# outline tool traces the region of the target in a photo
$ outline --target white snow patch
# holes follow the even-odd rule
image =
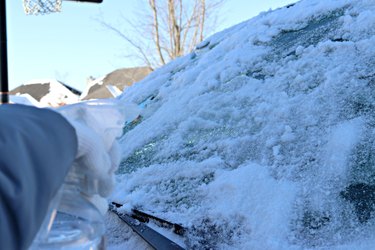
[[[118,185],[112,199],[124,205],[123,209],[128,211],[134,206],[174,222],[182,224],[190,229],[186,244],[188,248],[239,249],[313,249],[373,248],[375,220],[360,225],[351,205],[340,196],[340,192],[353,181],[354,174],[362,165],[368,167],[359,175],[370,181],[373,170],[371,151],[375,147],[374,116],[374,89],[375,28],[373,20],[375,15],[375,3],[369,0],[340,0],[334,1],[304,0],[291,7],[262,13],[254,18],[209,37],[189,55],[177,59],[152,73],[139,83],[128,88],[119,99],[125,102],[136,102],[142,110],[137,123],[127,125],[121,140],[124,158],[118,174]],[[359,164],[355,159],[363,159],[364,163]]]

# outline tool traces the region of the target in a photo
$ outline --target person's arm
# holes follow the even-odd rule
[[[0,249],[26,249],[32,242],[45,216],[49,203],[61,185],[77,154],[77,138],[74,128],[59,113],[46,109],[41,109],[20,105],[0,105]]]

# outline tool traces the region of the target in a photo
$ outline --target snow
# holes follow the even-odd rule
[[[26,105],[30,106],[41,107],[41,106],[38,101],[33,98],[33,97],[28,94],[18,94],[16,95],[9,95],[9,99],[10,103],[13,103]]]
[[[130,249],[149,250],[153,249],[146,244],[148,243],[143,242],[141,238],[133,233],[132,233],[130,228],[124,226],[120,220],[116,215],[108,213],[106,217],[106,225],[107,231],[112,232],[106,236],[106,245],[110,247],[110,249],[115,250]]]
[[[70,91],[63,85],[57,81],[55,80],[41,80],[37,82],[40,83],[49,83],[50,85],[50,90],[48,94],[41,98],[40,103],[43,107],[57,107],[63,105],[77,103],[79,100],[79,96],[78,96],[74,94]]]
[[[141,117],[126,126],[121,140],[123,159],[117,175],[117,186],[111,200],[122,204],[125,212],[134,207],[189,228],[185,243],[188,248],[239,249],[371,249],[375,247],[375,218],[361,223],[356,216],[353,205],[339,195],[347,186],[354,183],[375,184],[373,176],[375,159],[370,155],[375,146],[374,113],[375,4],[373,0],[303,0],[290,7],[269,11],[208,38],[191,53],[174,61],[152,73],[142,81],[126,89],[119,99],[125,103],[133,102],[141,108]],[[134,248],[132,240],[124,239],[121,243],[122,247]],[[118,247],[118,242],[108,247]]]
[[[92,80],[88,80],[87,86],[85,88],[80,97],[80,99],[83,99],[87,96],[89,91],[92,86],[97,85],[95,84],[102,85],[103,83],[103,79],[104,81],[105,76],[101,76],[103,77],[100,77],[96,79]]]
[[[12,102],[22,104],[31,105],[39,107],[58,107],[62,105],[78,103],[80,97],[74,94],[60,82],[54,79],[35,79],[25,83],[24,85],[45,84],[49,84],[49,92],[41,98],[39,102],[27,94],[20,95],[19,93],[15,96],[23,96],[30,100],[34,99],[28,103],[17,97],[13,97],[14,101]]]

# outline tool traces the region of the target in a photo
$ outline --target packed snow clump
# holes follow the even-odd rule
[[[375,158],[373,153],[375,146],[375,2],[371,0],[303,0],[291,6],[267,12],[215,35],[202,42],[192,53],[177,59],[152,73],[146,78],[125,91],[119,100],[137,103],[142,110],[137,120],[127,124],[122,138],[123,160],[118,173],[118,187],[111,200],[124,204],[125,211],[135,207],[182,225],[189,229],[185,237],[185,247],[193,249],[295,249],[308,248],[341,249],[367,249],[375,246]]]

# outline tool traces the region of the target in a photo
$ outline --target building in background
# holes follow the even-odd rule
[[[33,105],[41,107],[56,107],[64,105],[78,102],[81,92],[57,80],[51,79],[44,79],[40,80],[34,80],[26,83],[10,91],[10,100],[16,103],[22,103],[25,99]]]
[[[80,99],[83,100],[111,98],[115,97],[120,94],[128,87],[132,85],[132,84],[141,80],[148,75],[152,71],[147,67],[136,67],[132,68],[126,68],[118,69],[110,73],[103,77],[96,79],[89,79],[88,86],[86,90],[82,94]]]
[[[13,103],[17,103],[36,106],[39,107],[55,107],[87,100],[96,99],[113,98],[119,95],[128,87],[146,77],[151,71],[148,67],[137,67],[133,68],[126,68],[118,69],[102,77],[95,79],[89,77],[87,88],[82,92],[60,81],[52,79],[45,79],[33,80],[22,85],[10,91],[10,101]]]

